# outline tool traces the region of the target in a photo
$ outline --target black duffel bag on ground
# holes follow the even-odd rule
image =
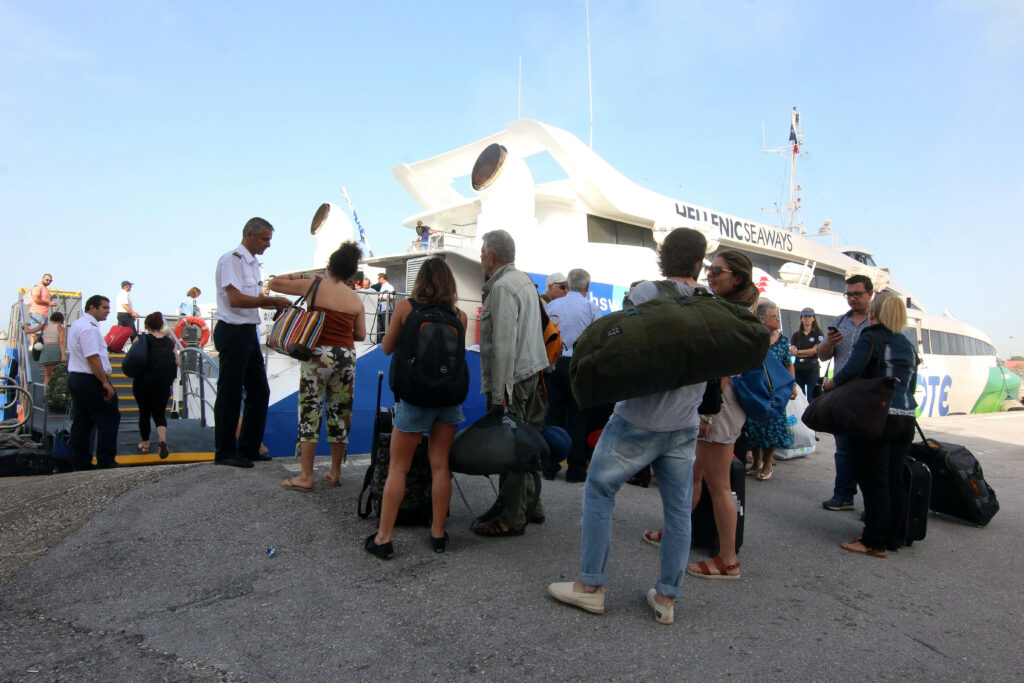
[[[549,446],[538,430],[534,429],[508,412],[501,414],[489,412],[455,436],[450,452],[449,467],[452,472],[476,475],[500,475],[511,471],[536,472],[549,456]]]
[[[638,305],[627,303],[622,310],[605,315],[589,325],[575,342],[570,369],[571,388],[578,405],[582,408],[665,391],[718,378],[739,374],[760,366],[768,352],[770,332],[747,308],[724,300],[699,287],[689,297],[681,294],[673,281],[656,281],[663,295]]]

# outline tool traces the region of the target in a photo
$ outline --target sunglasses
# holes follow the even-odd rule
[[[733,271],[729,269],[718,266],[707,266],[705,268],[706,272],[714,276],[718,276],[724,272],[728,273],[732,273]]]
[[[563,284],[554,284],[555,287],[562,290],[566,290],[567,288],[567,284],[565,283],[561,283]]]

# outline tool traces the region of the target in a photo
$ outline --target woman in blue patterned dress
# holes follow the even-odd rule
[[[786,448],[792,446],[792,437],[786,425],[787,415],[783,414],[763,421],[748,418],[747,425],[753,460],[751,471],[756,471],[756,480],[763,481],[772,478],[774,452],[776,448]],[[791,360],[789,339],[781,330],[781,319],[779,310],[773,302],[763,299],[759,302],[755,313],[771,332],[769,354],[774,354],[792,375],[795,371]],[[797,389],[794,383],[791,399],[796,397]]]

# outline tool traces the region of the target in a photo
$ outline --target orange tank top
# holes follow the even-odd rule
[[[353,333],[355,314],[346,313],[314,306],[314,310],[325,312],[323,328],[318,342],[318,346],[331,346],[354,349]]]

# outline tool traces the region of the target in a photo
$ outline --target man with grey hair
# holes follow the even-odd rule
[[[481,264],[485,278],[482,290],[482,307],[479,324],[481,369],[481,387],[489,411],[501,413],[506,410],[532,427],[542,428],[547,403],[540,382],[541,373],[548,365],[541,328],[540,305],[535,286],[528,276],[515,268],[515,242],[505,230],[495,230],[482,235]],[[543,511],[532,478],[516,472],[500,476],[500,496],[490,510],[475,521],[473,532],[485,536],[521,535],[527,522],[543,522]],[[539,500],[531,518],[527,519],[528,502],[536,496]]]
[[[566,482],[582,482],[586,480],[587,430],[590,411],[578,407],[571,390],[569,369],[575,341],[589,325],[600,317],[597,307],[587,296],[591,280],[589,273],[582,269],[569,270],[567,279],[568,289],[567,295],[550,302],[547,307],[548,316],[557,324],[563,343],[562,355],[556,362],[554,370],[546,377],[549,396],[549,408],[544,426],[558,426],[564,428],[570,436],[573,445],[567,458]],[[542,473],[547,480],[553,480],[560,467],[559,463],[548,463]]]
[[[285,309],[292,303],[286,298],[262,294],[260,266],[256,258],[269,248],[274,228],[268,221],[257,217],[249,220],[244,226],[240,245],[219,258],[216,269],[217,309],[214,315],[213,340],[219,355],[219,368],[215,406],[215,464],[245,468],[252,467],[254,461],[271,459],[260,453],[270,394],[259,338],[260,308]],[[236,430],[240,412],[243,420],[238,436]],[[242,407],[242,390],[245,389],[245,403]]]

